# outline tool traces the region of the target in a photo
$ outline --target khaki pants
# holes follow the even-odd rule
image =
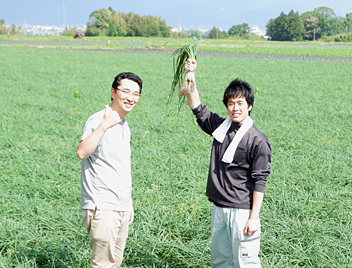
[[[85,226],[90,236],[90,246],[92,250],[92,254],[90,263],[90,267],[109,268],[116,267],[120,267],[122,260],[128,234],[128,221],[130,212],[122,212],[98,210],[82,210],[82,215]]]
[[[260,247],[260,236],[261,233],[259,225],[259,230],[255,232],[253,236],[245,236],[244,232],[245,226],[251,213],[251,210],[232,208],[221,208],[214,205],[212,210],[211,231],[212,240],[211,247],[211,254],[212,268],[260,268],[261,266],[260,260],[258,256]]]

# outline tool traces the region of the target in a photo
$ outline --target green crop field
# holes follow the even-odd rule
[[[212,138],[200,130],[187,104],[178,113],[178,100],[176,96],[167,104],[172,80],[172,58],[168,54],[126,53],[80,50],[16,47],[6,45],[0,47],[0,244],[0,267],[88,267],[90,254],[88,235],[83,226],[80,213],[80,161],[76,156],[76,150],[86,119],[110,102],[110,88],[115,75],[123,71],[131,71],[140,75],[145,83],[138,106],[126,117],[131,129],[133,193],[136,220],[132,224],[122,267],[182,267],[210,267],[210,218],[212,205],[205,196],[205,191]],[[227,113],[222,103],[223,91],[230,81],[238,77],[249,82],[256,90],[252,117],[256,125],[267,135],[273,147],[272,172],[269,177],[261,213],[262,235],[260,256],[263,267],[352,267],[352,151],[351,134],[352,126],[351,61],[338,62],[328,61],[291,60],[276,58],[250,58],[218,57],[210,53],[198,58],[197,85],[202,101],[215,112],[225,117]]]

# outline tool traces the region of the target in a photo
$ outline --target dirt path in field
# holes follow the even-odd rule
[[[158,54],[171,55],[174,50],[158,49],[146,49],[146,43],[142,42],[119,42],[115,44],[120,45],[122,47],[130,47],[130,49],[113,49],[109,48],[103,49],[88,48],[90,47],[107,45],[107,42],[96,42],[74,41],[51,41],[45,40],[41,41],[19,40],[0,40],[0,44],[15,46],[24,46],[42,48],[49,48],[54,49],[55,47],[59,49],[74,49],[86,51],[98,51],[112,53],[128,53],[151,54]],[[347,62],[348,61],[352,61],[351,57],[347,58],[343,57],[333,57],[311,56],[301,56],[289,55],[257,54],[235,53],[211,52],[202,52],[198,51],[197,55],[203,57],[214,57],[237,58],[263,59],[282,60],[311,61]],[[316,45],[327,47],[331,46],[338,47],[347,47],[342,45],[332,45],[329,44],[325,45]],[[292,45],[289,46],[312,46],[302,44]],[[84,47],[88,47],[84,49],[79,49],[79,47]],[[210,45],[223,45],[219,43]],[[242,44],[238,44],[240,47]]]
[[[352,58],[338,57],[333,57],[311,56],[306,56],[284,55],[260,54],[231,53],[215,52],[202,52],[198,51],[196,56],[203,57],[214,57],[237,58],[242,58],[261,59],[284,60],[308,61],[317,61],[340,62],[345,62],[352,61]],[[159,54],[172,55],[173,51],[158,49],[133,49],[111,50],[108,49],[104,50],[93,50],[98,51],[114,53],[129,53],[150,54]]]

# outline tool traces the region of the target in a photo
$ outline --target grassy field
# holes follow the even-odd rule
[[[131,227],[123,267],[146,268],[155,267],[210,267],[210,224],[211,204],[205,196],[205,190],[210,150],[212,139],[201,131],[188,107],[184,106],[178,114],[178,101],[175,97],[169,106],[167,101],[172,79],[172,59],[167,55],[115,53],[92,51],[62,50],[1,46],[0,51],[0,214],[0,267],[88,267],[90,251],[87,234],[82,224],[79,207],[80,195],[80,161],[75,154],[84,124],[89,116],[110,102],[109,92],[114,76],[121,71],[131,71],[140,75],[144,81],[142,96],[135,110],[127,117],[132,133],[132,152],[135,220]],[[257,92],[252,115],[255,123],[267,136],[271,142],[273,151],[273,171],[269,177],[261,214],[263,232],[260,255],[263,267],[352,267],[352,154],[351,135],[352,125],[351,62],[314,62],[259,59],[202,57],[198,59],[197,84],[203,102],[220,115],[226,116],[226,110],[221,101],[224,89],[232,79],[239,77],[250,82]]]

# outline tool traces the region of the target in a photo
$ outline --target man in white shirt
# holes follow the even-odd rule
[[[128,234],[128,225],[133,222],[134,214],[131,195],[132,188],[131,169],[130,129],[124,117],[135,107],[139,100],[142,88],[142,80],[134,73],[124,72],[115,77],[111,90],[111,105],[105,105],[105,109],[92,115],[87,121],[79,144],[77,148],[77,157],[82,160],[81,174],[82,178],[81,189],[81,207],[84,224],[90,236],[90,245],[92,252],[90,267],[120,267]]]

